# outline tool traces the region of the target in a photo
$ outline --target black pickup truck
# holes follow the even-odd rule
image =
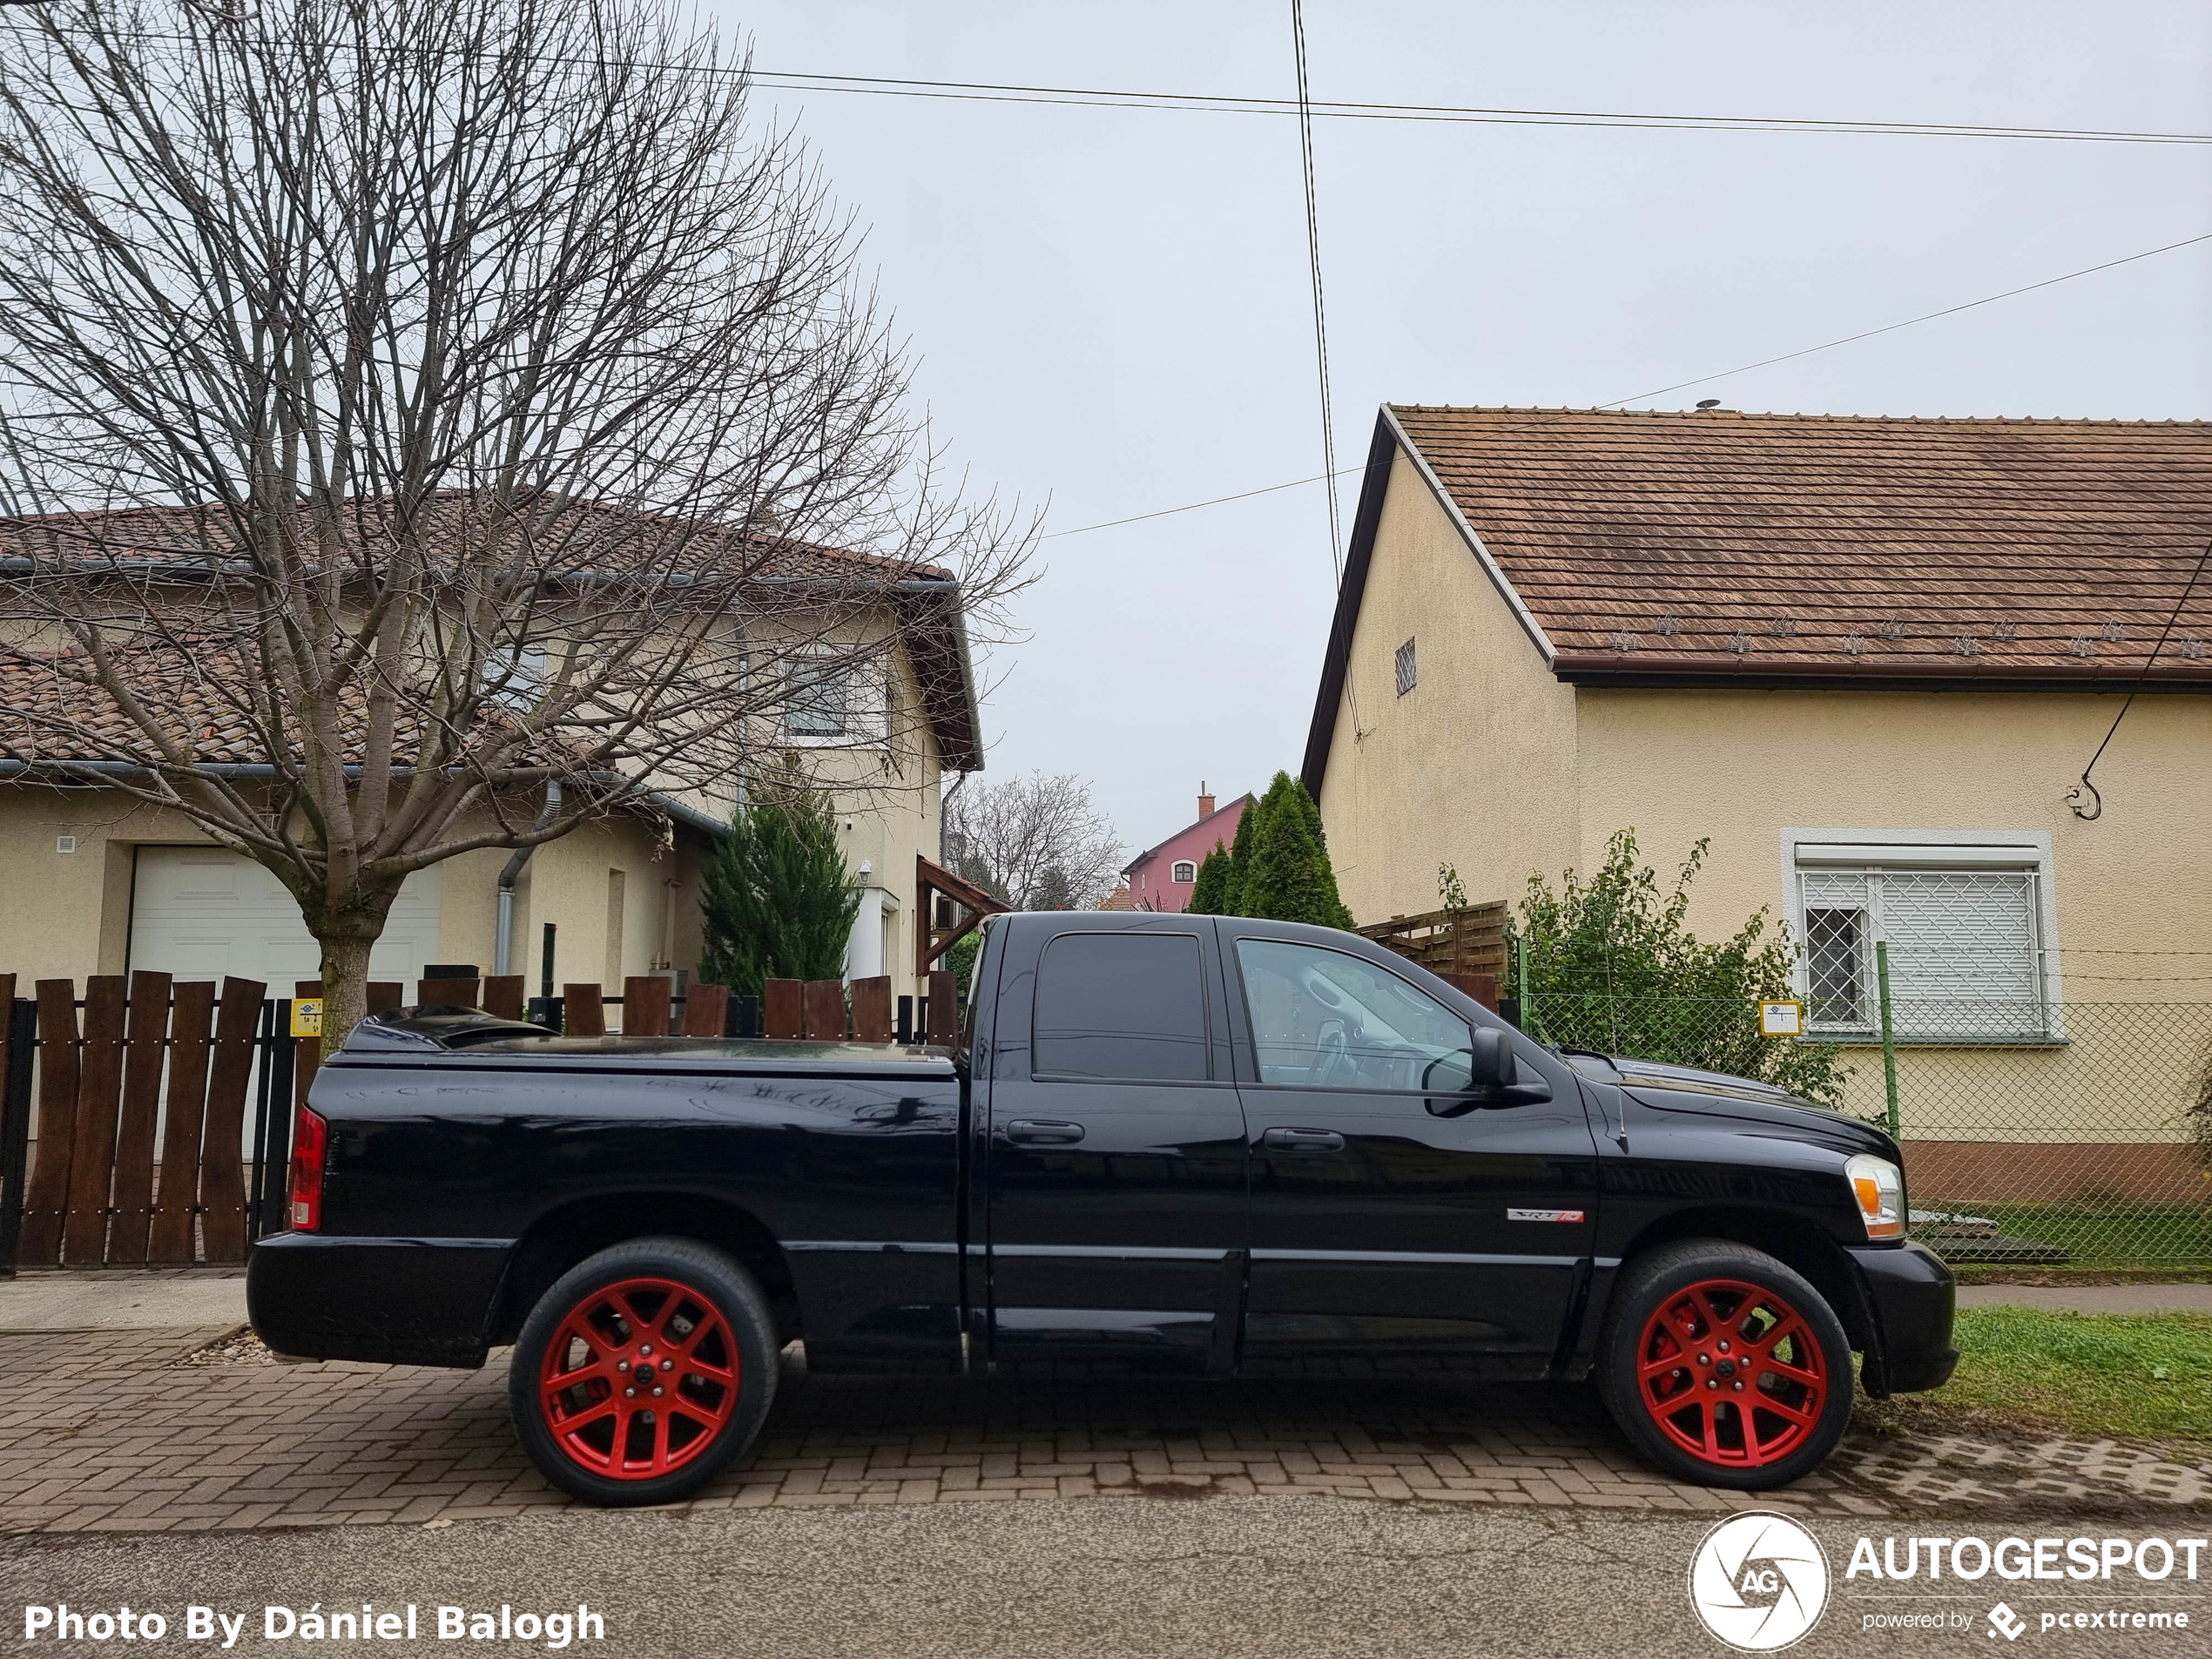
[[[473,1367],[510,1342],[513,1418],[536,1462],[565,1490],[604,1504],[664,1501],[704,1484],[752,1440],[771,1405],[782,1345],[802,1339],[812,1372],[1166,1374],[1217,1378],[1344,1373],[1567,1381],[1591,1377],[1623,1433],[1656,1466],[1703,1484],[1760,1489],[1802,1476],[1832,1450],[1851,1416],[1855,1350],[1871,1394],[1936,1387],[1951,1373],[1953,1282],[1940,1261],[1907,1239],[1898,1148],[1872,1127],[1740,1078],[1544,1049],[1436,977],[1355,935],[1280,922],[1177,915],[1062,912],[998,917],[987,925],[963,1038],[955,1049],[652,1037],[564,1038],[468,1010],[406,1010],[372,1017],[320,1071],[294,1134],[289,1228],[258,1244],[248,1273],[253,1323],[273,1349],[293,1355]]]

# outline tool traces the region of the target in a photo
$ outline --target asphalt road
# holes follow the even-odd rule
[[[1574,1659],[1664,1659],[1729,1652],[1699,1627],[1686,1600],[1687,1563],[1711,1520],[1616,1518],[1584,1513],[1372,1504],[1325,1498],[1113,1499],[978,1506],[623,1514],[593,1512],[428,1527],[355,1527],[282,1534],[9,1540],[0,1545],[0,1653],[92,1653],[91,1643],[23,1641],[24,1604],[162,1611],[171,1628],[163,1642],[102,1644],[99,1653],[206,1654],[219,1647],[180,1640],[188,1602],[248,1615],[235,1654],[532,1652],[537,1644],[437,1641],[430,1635],[435,1604],[545,1612],[584,1602],[604,1614],[605,1636],[577,1649],[617,1659],[766,1656],[1572,1656]],[[1968,1523],[1813,1522],[1832,1566],[1831,1604],[1796,1655],[2212,1656],[2212,1559],[2202,1581],[2112,1587],[2183,1598],[2128,1604],[2188,1611],[2188,1632],[2042,1631],[2039,1611],[2119,1605],[2067,1584],[1918,1583],[1910,1600],[1871,1600],[1877,1588],[1842,1577],[1859,1532],[1966,1531]],[[420,1605],[417,1641],[271,1642],[260,1638],[263,1605],[395,1608]],[[1865,1630],[1868,1613],[1957,1609],[1968,1627],[1956,1632]],[[2017,1517],[1988,1524],[1991,1541],[2011,1532],[2141,1535],[2140,1526]],[[1993,1640],[1985,1617],[2001,1595],[2031,1622],[2018,1643]],[[2204,1515],[2183,1510],[2153,1524],[2169,1534],[2205,1534]]]

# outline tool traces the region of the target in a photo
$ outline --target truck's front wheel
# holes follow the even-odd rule
[[[725,1255],[692,1240],[662,1237],[626,1241],[589,1258],[556,1281],[536,1303],[517,1339],[509,1373],[510,1406],[519,1436],[538,1467],[558,1487],[585,1501],[610,1507],[661,1503],[687,1496],[719,1474],[755,1438],[773,1398],[778,1356],[772,1318],[751,1277]]]
[[[1602,1399],[1622,1433],[1647,1459],[1678,1479],[1709,1486],[1763,1490],[1787,1484],[1810,1472],[1831,1453],[1850,1422],[1854,1384],[1848,1340],[1837,1317],[1811,1284],[1764,1251],[1710,1238],[1669,1244],[1626,1267],[1600,1339],[1597,1379]]]

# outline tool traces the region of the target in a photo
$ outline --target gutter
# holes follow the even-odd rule
[[[741,588],[768,587],[844,592],[936,594],[958,590],[955,577],[902,577],[887,583],[856,577],[718,575],[705,577],[680,573],[653,574],[586,569],[545,574],[535,584],[543,587],[578,588],[659,585],[678,588],[735,583]],[[166,577],[182,581],[207,581],[227,577],[266,577],[263,568],[244,559],[120,557],[111,559],[37,560],[17,555],[0,557],[0,577]],[[320,565],[304,565],[300,574],[317,578],[325,573]],[[347,569],[348,577],[367,575]]]
[[[109,760],[76,760],[29,761],[0,759],[0,779],[49,773],[89,773],[104,776],[155,776],[160,770],[136,763]],[[727,838],[728,823],[661,792],[632,788],[628,792],[628,799],[645,806],[718,841]],[[171,770],[223,779],[273,779],[283,774],[271,763],[205,763]],[[618,774],[594,772],[585,774],[585,782],[623,783]],[[351,764],[343,769],[348,777],[359,777],[361,767]],[[412,768],[394,767],[393,777],[411,775]]]
[[[510,972],[514,890],[516,880],[536,849],[534,844],[516,848],[498,874],[496,889],[495,950],[496,974],[503,976]],[[557,815],[563,794],[558,780],[549,780],[545,786],[543,806],[534,827],[543,829]]]
[[[1561,651],[1549,664],[1557,679],[1568,684],[1644,688],[1716,686],[1757,689],[2055,691],[2133,691],[2212,693],[2212,664],[2166,662],[2147,670],[2090,661],[2028,667],[1979,658],[1960,658],[1954,662],[1900,662],[1849,667],[1836,662],[1777,659],[1718,652],[1650,654],[1609,651]]]

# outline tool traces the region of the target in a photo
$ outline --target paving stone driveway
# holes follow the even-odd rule
[[[1367,1499],[1723,1513],[1744,1506],[1741,1495],[1669,1482],[1639,1464],[1606,1424],[1586,1388],[1453,1387],[1359,1379],[1290,1384],[974,1383],[810,1378],[793,1359],[757,1453],[689,1507],[996,1501],[1123,1494],[1154,1498],[1325,1494]],[[219,1330],[0,1333],[0,1528],[10,1532],[164,1531],[457,1520],[567,1507],[523,1459],[506,1419],[503,1363],[470,1372],[334,1363],[283,1366],[200,1352]],[[2182,1465],[2110,1445],[2024,1447],[1963,1440],[1915,1441],[1854,1437],[1824,1470],[1760,1503],[1813,1514],[1871,1515],[2023,1500],[2122,1507],[2195,1505],[2212,1494],[2212,1462]]]

